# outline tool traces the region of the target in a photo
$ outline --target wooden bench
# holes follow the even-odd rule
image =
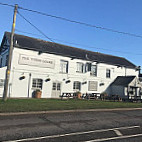
[[[76,98],[76,93],[65,93],[67,92],[61,94],[63,95],[60,95],[60,98],[62,99],[66,98],[64,99]]]

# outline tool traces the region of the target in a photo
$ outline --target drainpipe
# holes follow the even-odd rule
[[[28,99],[30,96],[30,89],[31,77],[31,73],[29,73],[29,77],[28,86]]]

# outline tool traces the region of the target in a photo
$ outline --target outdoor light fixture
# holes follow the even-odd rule
[[[82,81],[82,85],[87,84],[87,81],[83,82]]]
[[[18,79],[21,80],[25,79],[25,76],[22,76]]]
[[[105,84],[103,83],[98,84],[101,86],[102,86]]]
[[[48,78],[44,81],[47,82],[51,80],[52,79]]]
[[[66,84],[71,82],[72,81],[68,80],[65,82]]]

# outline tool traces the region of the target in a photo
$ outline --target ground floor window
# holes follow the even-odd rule
[[[4,84],[5,80],[4,79],[0,79],[0,87],[4,87]]]
[[[96,81],[89,81],[88,91],[97,91],[98,86],[98,82]]]
[[[56,90],[60,91],[61,89],[61,83],[58,83],[54,82],[52,88],[52,90]]]
[[[32,88],[41,89],[42,89],[43,80],[41,79],[36,79],[38,78],[34,79],[33,78],[32,87]]]
[[[77,81],[74,81],[73,85],[73,89],[77,91],[80,91],[81,89],[81,82]]]

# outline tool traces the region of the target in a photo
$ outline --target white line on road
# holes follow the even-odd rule
[[[129,135],[116,137],[107,138],[99,139],[92,140],[86,141],[84,142],[96,142],[107,141],[111,140],[122,139],[129,138],[142,136],[142,134],[137,134],[135,135]]]
[[[29,138],[16,140],[5,141],[8,142],[17,142],[28,141],[37,140],[50,138],[65,137],[65,136],[78,135],[92,133],[97,132],[112,131],[122,129],[128,129],[137,128],[141,126],[130,126],[128,127],[120,127],[109,129],[105,129],[90,131],[82,132],[70,133],[64,134],[54,135],[39,137],[33,138]]]
[[[119,136],[122,136],[122,134],[119,130],[115,129],[114,128],[114,132]]]

